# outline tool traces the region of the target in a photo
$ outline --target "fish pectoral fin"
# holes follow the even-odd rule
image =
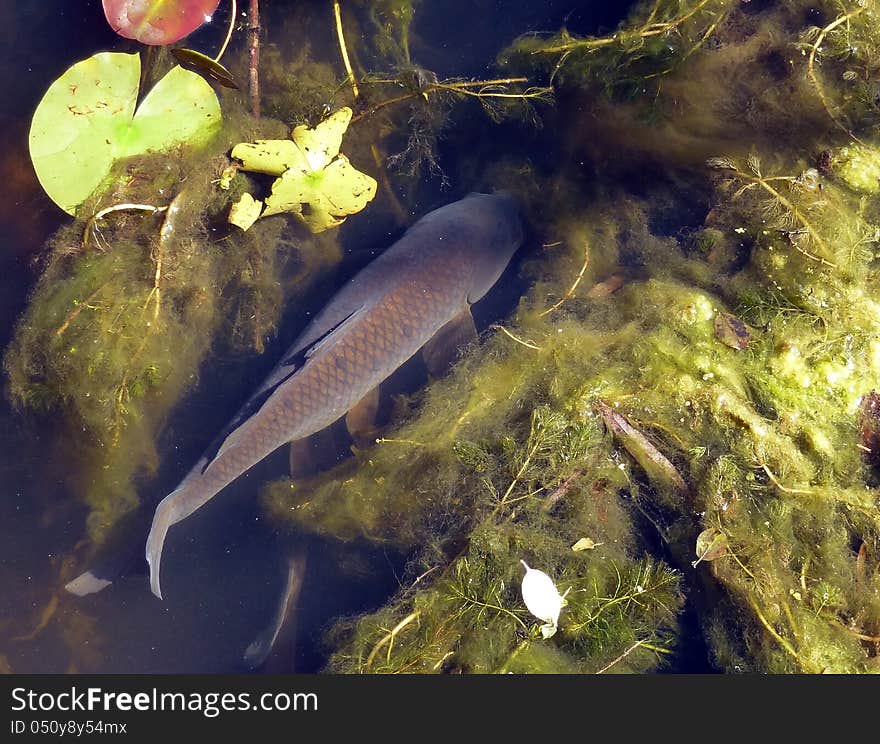
[[[287,575],[284,590],[279,599],[279,603],[271,622],[254,640],[245,651],[243,660],[249,668],[255,669],[265,664],[278,644],[286,640],[292,646],[297,634],[297,603],[305,577],[306,563],[306,553],[300,549],[287,558]],[[289,648],[279,661],[285,662],[287,668],[273,671],[290,672],[293,659]]]
[[[457,359],[462,348],[477,339],[477,333],[469,305],[461,312],[439,329],[429,341],[423,346],[421,351],[427,370],[432,377],[442,376]]]
[[[345,422],[349,433],[357,446],[365,446],[374,440],[378,431],[377,418],[380,400],[380,385],[372,389],[357,403],[349,410],[345,417]]]

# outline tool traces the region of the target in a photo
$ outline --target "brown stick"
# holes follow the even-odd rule
[[[249,21],[250,44],[249,51],[249,77],[251,108],[254,118],[260,118],[260,101],[258,67],[259,63],[259,33],[260,29],[259,0],[250,0]]]

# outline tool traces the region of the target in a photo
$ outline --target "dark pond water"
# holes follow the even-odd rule
[[[402,556],[358,545],[333,544],[277,533],[266,521],[254,499],[258,484],[285,471],[286,456],[279,453],[261,463],[190,520],[185,535],[175,535],[167,544],[167,594],[176,600],[160,602],[150,593],[144,563],[136,561],[105,591],[80,599],[61,592],[59,577],[65,560],[82,560],[86,511],[68,476],[75,463],[76,444],[53,418],[12,411],[5,396],[0,402],[0,484],[0,669],[18,672],[226,672],[243,670],[242,652],[269,623],[285,584],[287,560],[305,554],[307,568],[299,602],[296,635],[287,639],[289,664],[278,671],[315,671],[324,663],[321,631],[337,616],[377,607],[395,590]],[[27,131],[31,114],[48,85],[72,63],[100,50],[130,49],[107,28],[99,0],[0,3],[0,177],[4,182],[0,221],[0,345],[6,346],[38,272],[44,241],[66,218],[43,194],[33,174],[27,153]],[[583,0],[421,0],[413,29],[413,58],[443,76],[492,77],[495,54],[519,34],[531,31],[553,31],[565,25],[577,33],[596,33],[616,25],[626,4]],[[305,321],[296,317],[286,320],[278,337],[243,376],[232,368],[238,361],[220,360],[206,373],[191,409],[195,413],[189,426],[177,428],[177,444],[160,443],[162,463],[159,490],[178,481]],[[337,60],[329,1],[295,3],[313,19],[308,38],[314,56]],[[472,146],[472,114],[466,112],[457,118],[440,152],[441,164],[454,177],[465,146]],[[367,257],[391,243],[396,233],[362,234],[348,229],[343,240],[346,253],[356,257],[342,279]],[[264,35],[272,44],[298,45],[304,39],[272,37],[292,3],[275,0],[264,6]],[[426,180],[415,214],[460,196],[458,183],[441,193],[439,182]],[[223,1],[214,23],[189,39],[193,46],[221,38],[229,5]],[[512,279],[483,313],[488,317],[512,303],[520,289]],[[240,380],[230,394],[217,398],[210,384],[228,373]],[[491,146],[497,149],[522,147],[516,131],[507,128]],[[141,555],[144,523],[128,534],[140,535],[133,555]],[[329,294],[313,299],[319,308]]]

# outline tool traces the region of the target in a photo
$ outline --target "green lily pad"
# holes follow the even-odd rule
[[[288,212],[302,220],[311,231],[316,233],[340,225],[347,216],[362,210],[375,196],[377,183],[373,178],[355,169],[345,155],[338,152],[352,115],[351,109],[343,107],[313,129],[300,125],[293,130],[290,140],[263,140],[252,143],[242,143],[233,148],[231,156],[242,161],[244,170],[279,176],[273,184],[271,194],[265,201],[264,216]]]
[[[201,76],[176,66],[158,82],[135,112],[140,75],[139,54],[102,52],[75,64],[51,85],[36,109],[31,124],[29,143],[31,159],[41,185],[52,200],[71,215],[107,176],[115,160],[151,151],[162,151],[180,143],[205,144],[218,129],[221,117],[219,102],[212,88]]]

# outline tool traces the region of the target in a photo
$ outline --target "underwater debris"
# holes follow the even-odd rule
[[[584,550],[592,550],[602,545],[602,543],[597,543],[590,538],[580,538],[571,548],[573,551],[578,552]]]
[[[710,562],[719,558],[726,554],[728,546],[726,536],[721,532],[714,528],[709,528],[700,533],[697,538],[695,552],[698,559],[690,564],[695,568],[700,563],[704,561]]]
[[[632,455],[658,488],[667,489],[679,496],[688,496],[689,488],[676,468],[643,434],[630,424],[625,417],[617,413],[605,401],[597,400],[593,405],[605,423],[628,452]]]
[[[714,324],[715,334],[717,339],[726,345],[736,350],[741,351],[747,348],[750,340],[750,332],[744,323],[734,315],[727,313],[719,313],[715,317]]]

